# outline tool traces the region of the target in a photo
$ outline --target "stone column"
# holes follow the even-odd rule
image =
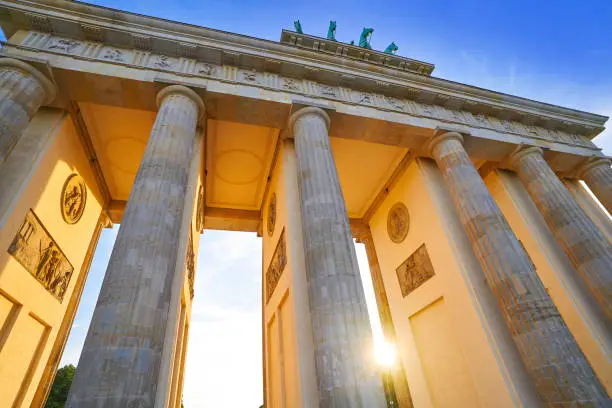
[[[578,176],[583,179],[593,193],[612,216],[612,167],[611,169],[612,160],[603,158],[592,158],[585,163],[578,171]]]
[[[612,245],[582,208],[545,160],[541,149],[536,147],[529,147],[515,152],[510,158],[512,166],[519,176],[523,184],[558,242],[601,307],[608,318],[612,320]]]
[[[184,205],[187,195],[190,164],[196,133],[196,124],[203,109],[203,102],[196,93],[186,87],[174,85],[164,88],[157,96],[159,111],[129,198],[75,376],[67,406],[74,408],[145,408],[154,407],[159,379],[162,354],[171,305],[172,283],[177,270],[179,240],[190,232],[183,227]]]
[[[324,408],[373,408],[386,406],[381,379],[371,358],[373,352],[372,335],[349,222],[328,135],[330,119],[322,109],[307,106],[294,113],[290,120],[296,147],[298,178],[309,299],[314,337],[315,361],[319,390],[319,407]]]
[[[56,94],[56,87],[47,77],[31,66],[21,61],[10,58],[0,58],[0,163],[4,162],[34,115],[42,105],[52,102]]]
[[[519,242],[463,147],[461,134],[449,132],[435,136],[429,146],[432,155],[440,169],[469,240],[485,275],[486,280],[498,302],[500,310],[526,368],[533,380],[537,391],[545,406],[578,406],[607,407],[612,403],[566,325],[544,287],[526,253]]]

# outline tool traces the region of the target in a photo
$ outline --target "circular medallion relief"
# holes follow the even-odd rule
[[[204,228],[204,191],[203,186],[200,186],[198,196],[197,207],[196,224],[196,228],[201,234]]]
[[[276,195],[274,192],[273,194],[268,205],[267,227],[267,231],[269,236],[272,236],[274,231],[276,219]]]
[[[79,221],[84,211],[86,203],[86,197],[87,193],[84,179],[79,174],[71,174],[67,179],[63,187],[61,195],[60,204],[62,215],[66,223],[70,224],[74,224]]]
[[[388,214],[387,225],[388,234],[393,243],[401,243],[405,238],[408,232],[410,222],[407,208],[401,201],[392,206]]]

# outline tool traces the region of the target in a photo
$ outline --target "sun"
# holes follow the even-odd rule
[[[374,350],[374,354],[376,362],[382,367],[386,368],[391,367],[396,363],[397,359],[395,347],[391,344],[385,341],[382,341],[375,344]]]

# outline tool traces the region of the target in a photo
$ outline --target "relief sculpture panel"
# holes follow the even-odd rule
[[[396,270],[403,298],[405,297],[428,280],[435,275],[432,264],[425,245],[423,244],[402,263]]]
[[[60,301],[62,301],[74,269],[64,254],[32,210],[30,210],[8,249],[9,253],[52,295]]]
[[[269,301],[281,277],[287,262],[284,229],[281,233],[270,263],[266,272],[266,303]]]

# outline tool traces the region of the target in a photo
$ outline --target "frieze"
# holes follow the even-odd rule
[[[397,275],[400,287],[402,292],[402,296],[405,297],[435,275],[433,267],[428,253],[425,244],[423,244],[400,265],[396,270]]]
[[[285,268],[287,261],[285,237],[285,230],[283,229],[281,233],[271,260],[267,270],[265,278],[266,280],[266,303],[269,301]]]
[[[484,106],[487,112],[475,112],[475,102],[466,101],[453,97],[452,101],[448,96],[418,89],[407,88],[402,91],[407,99],[376,93],[353,90],[340,86],[318,83],[310,79],[289,78],[273,73],[263,73],[252,70],[240,69],[231,65],[217,65],[186,58],[191,63],[179,65],[176,58],[164,55],[150,53],[150,58],[127,58],[132,54],[136,54],[133,50],[112,48],[123,54],[123,59],[105,57],[106,53],[96,56],[89,56],[84,50],[89,49],[88,42],[69,39],[46,34],[46,41],[34,41],[29,37],[42,35],[31,31],[21,44],[34,48],[89,58],[110,60],[114,62],[212,79],[227,82],[235,82],[313,97],[317,97],[384,110],[404,113],[415,116],[522,136],[552,142],[597,149],[595,145],[586,137],[573,132],[566,132],[548,129],[532,123],[525,124],[515,120],[497,118],[490,114],[502,114],[501,108]],[[395,89],[397,85],[378,80],[376,88],[384,91]],[[140,49],[148,49],[144,38],[135,38],[134,46]],[[435,105],[435,99],[446,101],[446,106]],[[471,111],[454,108],[456,106],[468,107]],[[351,85],[345,78],[342,85]],[[544,117],[535,119],[543,121]]]
[[[29,210],[21,227],[18,231],[8,249],[9,253],[54,297],[61,302],[65,294],[74,270],[67,258],[33,211]]]

